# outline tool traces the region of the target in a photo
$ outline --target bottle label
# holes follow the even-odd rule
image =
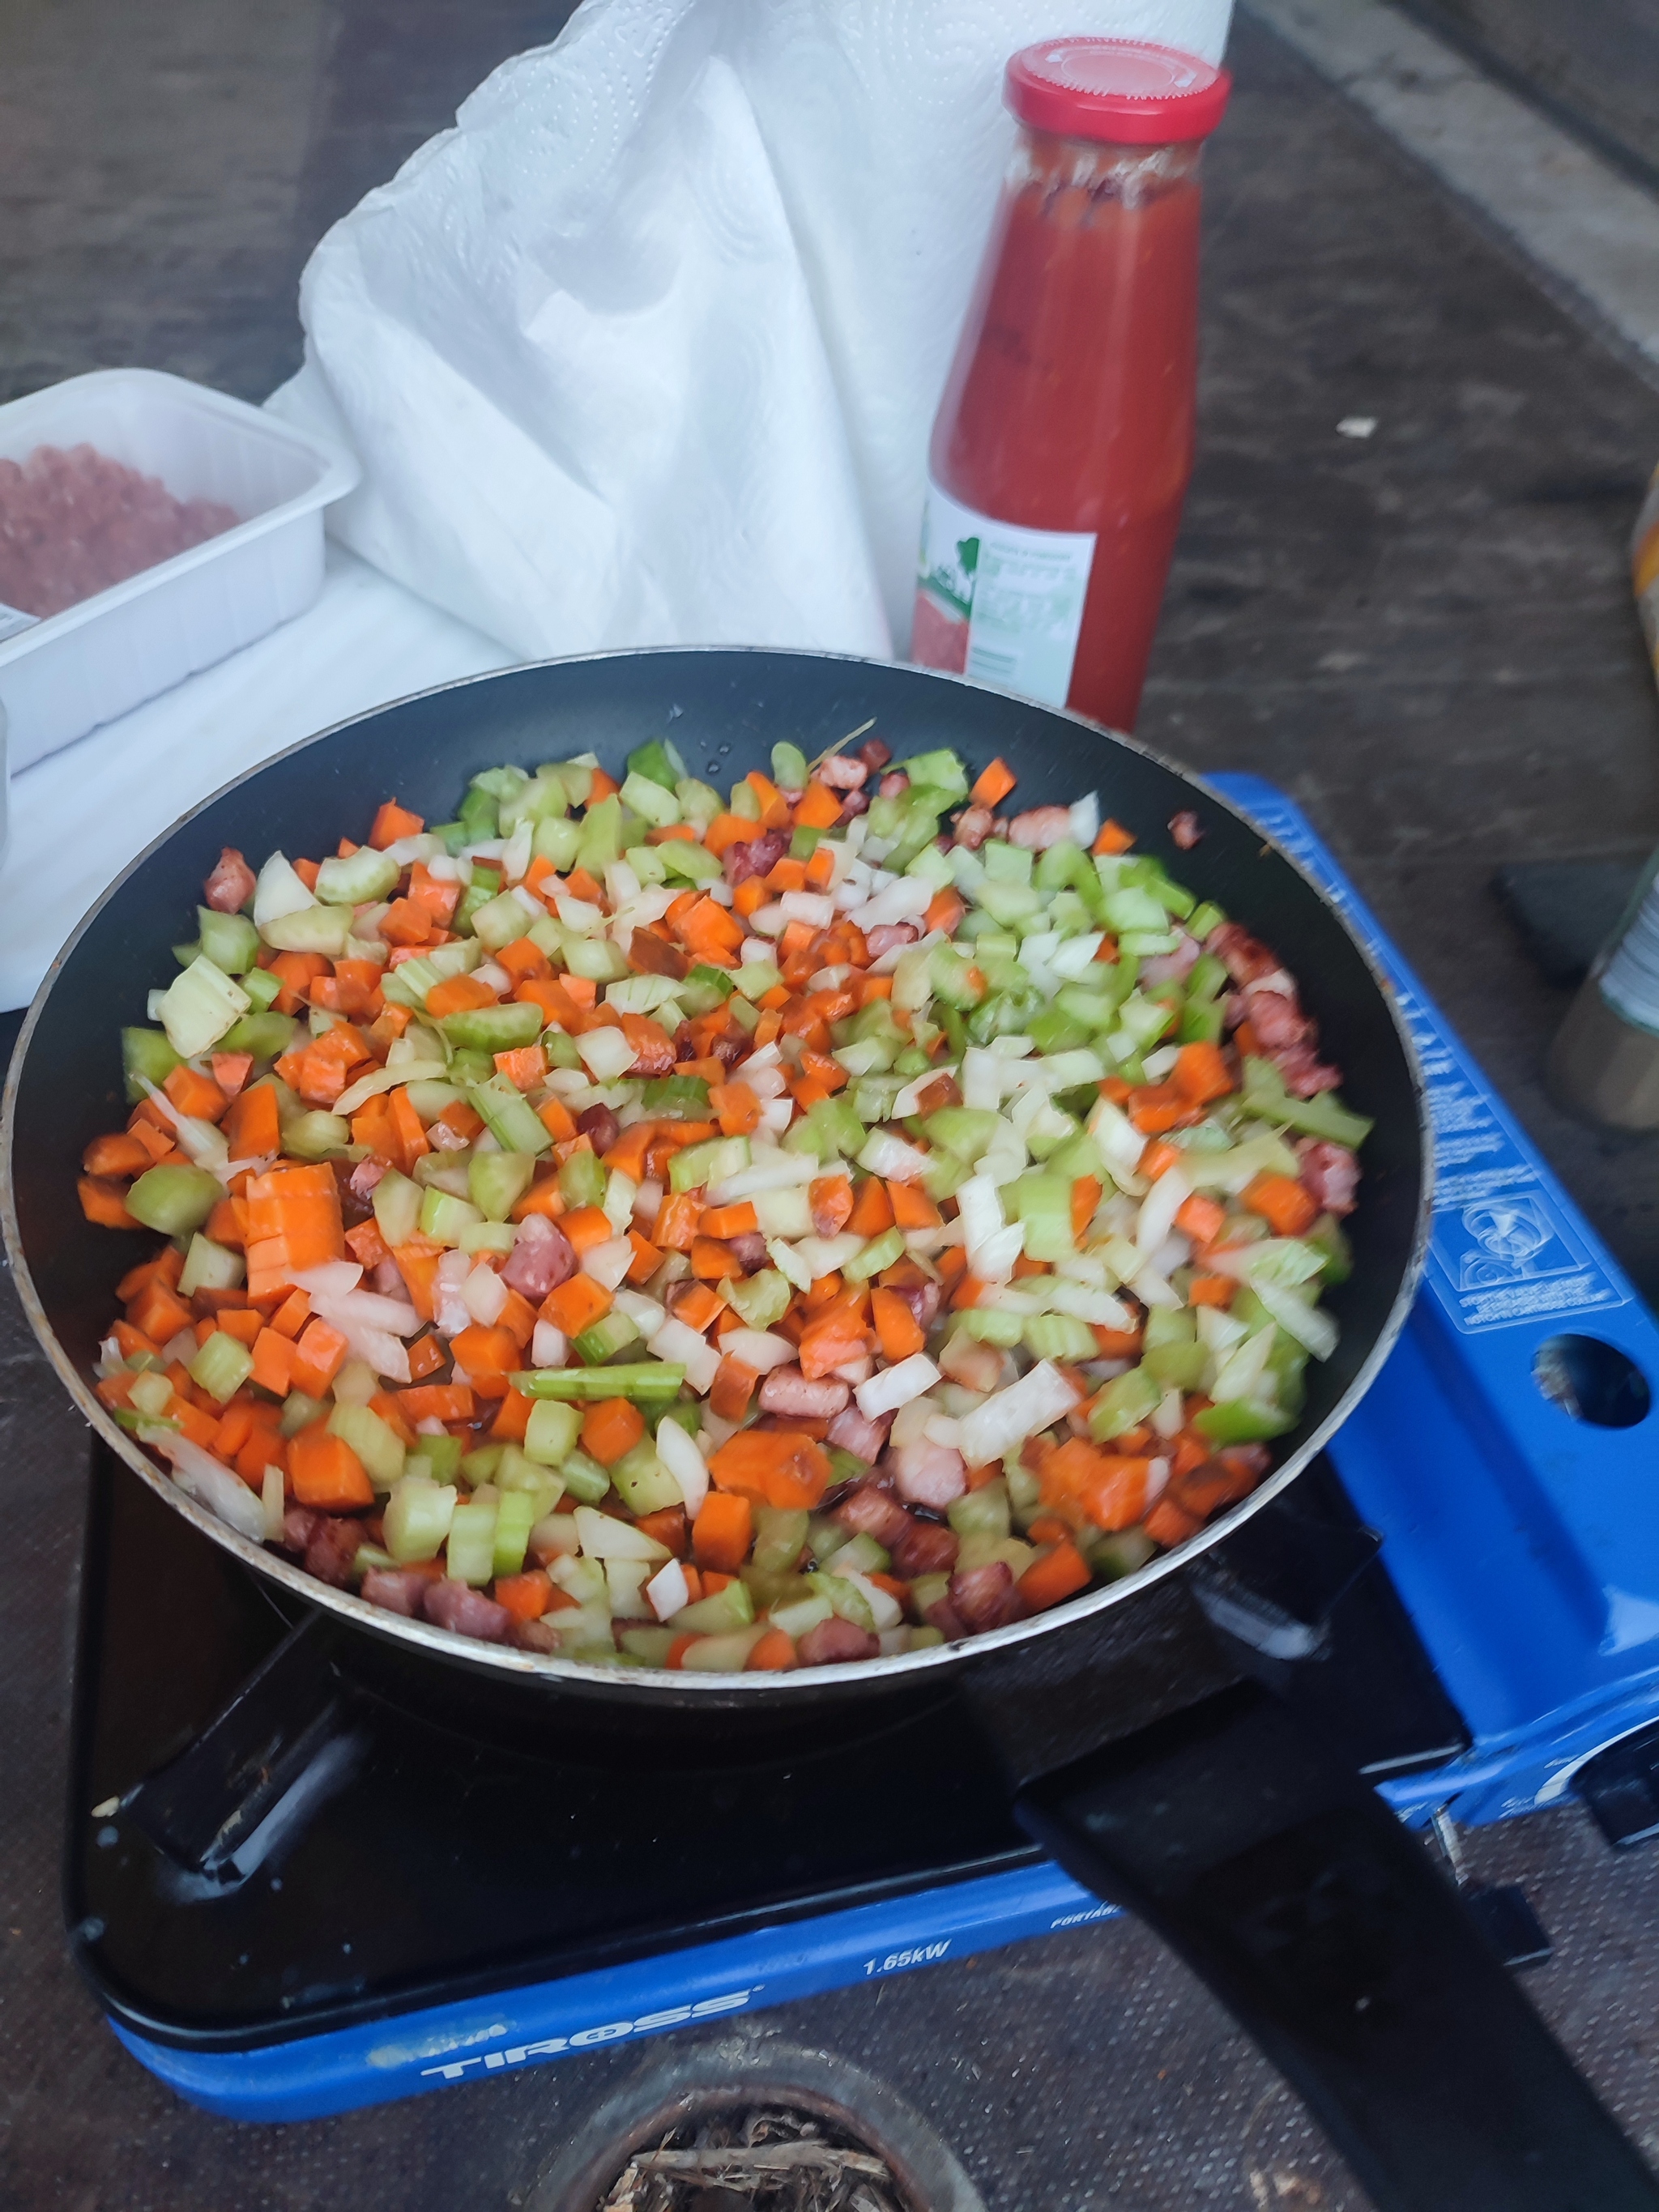
[[[1659,880],[1650,885],[1601,973],[1598,984],[1605,1002],[1628,1023],[1652,1035],[1659,1036]]]
[[[919,665],[968,674],[1045,704],[1063,705],[1068,694],[1097,541],[1095,533],[1037,531],[1004,523],[963,506],[930,482],[924,510],[911,658]]]

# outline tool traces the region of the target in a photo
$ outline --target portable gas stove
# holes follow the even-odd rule
[[[659,1752],[495,1714],[493,1687],[459,1676],[434,1705],[431,1671],[400,1685],[394,1660],[293,1629],[256,1582],[173,1515],[100,1448],[94,1466],[77,1682],[65,1899],[73,1948],[118,2037],[159,2078],[206,2110],[244,2119],[301,2119],[409,2095],[1111,1917],[1019,1834],[993,1757],[948,1690],[793,1732],[791,1742],[677,1767],[668,1719]],[[1409,1324],[1382,1375],[1322,1461],[1224,1548],[1159,1591],[1171,1659],[1223,1680],[1243,1662],[1323,1722],[1407,1820],[1483,1823],[1581,1794],[1615,1844],[1659,1831],[1659,1500],[1648,1414],[1659,1329],[1289,801],[1253,777],[1215,782],[1304,864],[1367,939],[1394,986],[1422,1054],[1437,1134],[1437,1212],[1427,1276]],[[1523,1909],[1499,1935],[1512,1956],[1529,1947]]]

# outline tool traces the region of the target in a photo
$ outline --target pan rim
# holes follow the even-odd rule
[[[1346,914],[1294,854],[1207,781],[1136,738],[1068,709],[1028,700],[965,676],[868,656],[783,646],[695,644],[613,647],[514,664],[423,688],[346,717],[271,754],[207,793],[137,853],[92,903],[56,954],[31,1001],[14,1048],[0,1109],[0,1232],[31,1329],[88,1426],[142,1480],[210,1540],[312,1607],[342,1615],[358,1628],[434,1657],[599,1695],[624,1695],[666,1708],[700,1703],[713,1711],[763,1697],[813,1699],[835,1688],[915,1686],[1106,1612],[1186,1568],[1283,1493],[1329,1443],[1371,1387],[1401,1333],[1420,1287],[1432,1222],[1434,1137],[1421,1061],[1392,981]],[[920,1651],[781,1672],[723,1674],[596,1666],[471,1638],[392,1613],[326,1584],[236,1531],[185,1494],[112,1419],[58,1341],[32,1279],[16,1213],[13,1155],[17,1097],[33,1036],[68,959],[104,909],[148,860],[209,808],[268,769],[360,725],[414,703],[544,669],[689,656],[787,659],[904,676],[972,691],[1069,721],[1087,736],[1133,753],[1193,788],[1246,829],[1325,904],[1360,957],[1392,1021],[1416,1101],[1422,1164],[1411,1246],[1389,1315],[1347,1388],[1319,1425],[1245,1499],[1141,1568],[1026,1620]]]

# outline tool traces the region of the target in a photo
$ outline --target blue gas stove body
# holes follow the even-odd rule
[[[1472,1741],[1444,1765],[1382,1782],[1382,1792],[1408,1821],[1444,1808],[1464,1824],[1510,1818],[1560,1800],[1583,1762],[1659,1716],[1659,1492],[1651,1420],[1612,1428],[1574,1418],[1540,1387],[1540,1354],[1563,1338],[1591,1339],[1659,1384],[1659,1328],[1293,804],[1258,778],[1228,775],[1214,786],[1292,854],[1346,913],[1386,973],[1422,1059],[1437,1139],[1436,1213],[1426,1274],[1408,1324],[1381,1375],[1330,1450],[1357,1510],[1383,1537],[1383,1562]],[[1113,1916],[1050,1863],[1035,1863],[569,1975],[237,2051],[182,2048],[115,2021],[116,2033],[144,2065],[196,2105],[230,2118],[301,2119],[404,2097],[932,1964]]]

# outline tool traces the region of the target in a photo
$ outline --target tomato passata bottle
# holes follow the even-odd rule
[[[1231,83],[1227,73],[1173,49],[1109,39],[1048,40],[1017,53],[1006,69],[1006,100],[1022,126],[933,435],[911,653],[916,664],[969,673],[1047,703],[1063,703],[1117,728],[1133,728],[1194,455],[1201,143],[1223,115]]]

